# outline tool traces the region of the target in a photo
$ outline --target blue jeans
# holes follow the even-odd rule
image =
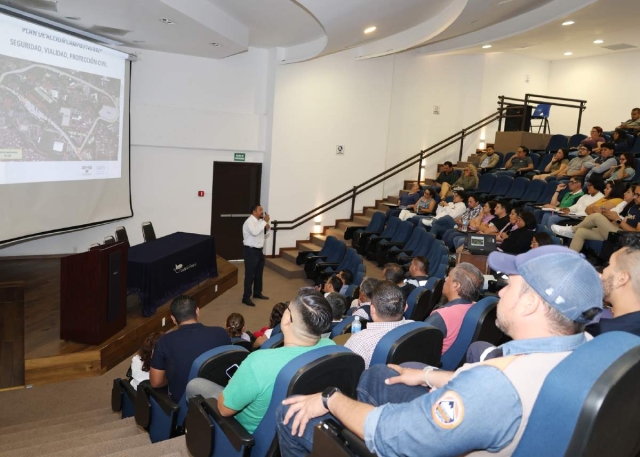
[[[443,234],[448,230],[456,226],[455,220],[449,215],[445,215],[445,216],[433,221],[431,228],[431,232],[437,239],[441,239]]]
[[[466,243],[466,236],[460,236],[453,239],[453,247],[454,251],[457,251],[458,248]]]
[[[542,224],[545,225],[550,228],[551,226],[552,225],[559,224],[564,221],[569,220],[570,220],[570,218],[556,214],[552,215],[552,213],[548,211],[548,214],[545,214],[542,219]]]

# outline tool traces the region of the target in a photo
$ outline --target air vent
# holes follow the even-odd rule
[[[104,26],[94,25],[88,30],[91,32],[97,34],[104,34],[109,35],[124,36],[132,31],[127,30],[109,27]]]
[[[20,8],[20,7],[32,9],[37,9],[50,11],[57,12],[58,1],[44,0],[21,0],[17,1],[10,1],[9,4],[16,7]]]
[[[632,45],[624,43],[612,45],[605,46],[601,46],[604,48],[613,51],[614,51],[637,48],[637,46]]]

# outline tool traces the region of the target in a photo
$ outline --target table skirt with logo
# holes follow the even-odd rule
[[[181,232],[177,232],[163,237],[134,246],[129,249],[128,258],[127,288],[129,293],[138,293],[142,306],[142,315],[151,317],[163,303],[207,279],[218,275],[214,240],[211,236]]]

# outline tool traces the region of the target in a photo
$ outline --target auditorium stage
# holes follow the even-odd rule
[[[134,295],[129,296],[127,306],[127,324],[124,329],[100,345],[93,346],[60,340],[60,256],[45,258],[0,259],[0,278],[4,281],[25,281],[25,385],[36,385],[64,381],[100,375],[132,355],[139,348],[142,341],[148,334],[160,330],[166,331],[173,327],[169,309],[170,301],[159,307],[154,317],[142,317],[138,298]],[[200,284],[185,292],[195,298],[200,308],[205,306],[236,285],[238,281],[238,271],[235,266],[218,256],[217,261],[219,275]],[[164,317],[166,326],[161,326]]]

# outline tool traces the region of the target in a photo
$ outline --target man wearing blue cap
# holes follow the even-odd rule
[[[386,456],[428,454],[442,456],[473,455],[511,455],[519,442],[540,389],[548,373],[570,353],[590,338],[584,331],[584,325],[601,311],[603,293],[600,279],[594,268],[580,255],[564,247],[555,245],[542,247],[517,256],[493,251],[487,259],[491,268],[510,276],[508,285],[500,291],[496,323],[513,340],[501,346],[502,357],[476,364],[467,364],[454,372],[447,372],[428,366],[424,370],[378,365],[363,372],[358,388],[358,401],[345,396],[337,388],[329,388],[319,394],[287,398],[277,412],[278,430],[281,452],[284,457],[307,454],[311,450],[314,426],[321,420],[334,416],[347,428],[364,440],[370,452]]]

